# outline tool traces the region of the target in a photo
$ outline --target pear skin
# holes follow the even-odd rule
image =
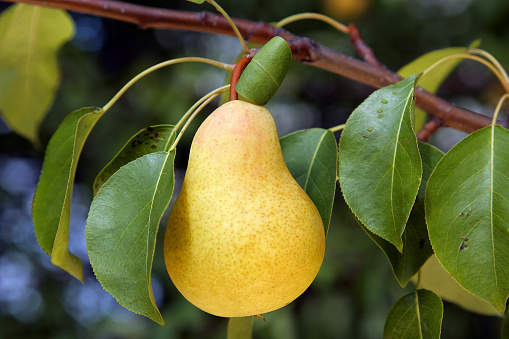
[[[182,189],[171,212],[164,240],[164,251],[166,267],[174,284],[186,299],[205,312],[224,317],[239,317],[266,313],[282,307],[293,301],[307,289],[317,275],[323,260],[325,248],[325,237],[323,223],[315,205],[292,177],[284,161],[274,120],[266,108],[242,101],[231,101],[219,107],[206,119],[197,132],[192,143],[187,170]]]

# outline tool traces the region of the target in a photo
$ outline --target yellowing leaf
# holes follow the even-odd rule
[[[15,4],[1,14],[0,21],[0,113],[6,122],[13,131],[36,143],[38,142],[38,128],[55,97],[60,78],[57,62],[57,53],[62,44],[71,39],[74,33],[73,23],[67,12],[61,10],[22,4]]]
[[[68,249],[69,226],[71,203],[74,181],[78,160],[85,142],[90,132],[104,112],[95,106],[78,110],[69,114],[56,131],[50,140],[47,147],[40,179],[34,197],[32,208],[32,214],[35,233],[39,244],[44,251],[51,256],[51,260],[54,265],[61,268],[74,276],[81,281],[84,281],[81,262],[79,258],[70,253]]]

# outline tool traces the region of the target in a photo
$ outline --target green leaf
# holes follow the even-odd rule
[[[420,289],[404,296],[394,304],[390,311],[386,320],[384,331],[384,339],[422,338],[423,339],[440,338],[441,329],[443,314],[443,305],[439,296],[432,292],[427,290]]]
[[[51,260],[54,265],[63,269],[83,282],[83,273],[80,259],[73,255],[68,250],[69,223],[72,193],[77,164],[84,144],[91,130],[103,113],[100,108],[92,107],[81,109],[69,114],[58,128],[50,140],[47,147],[41,175],[33,201],[32,212],[36,237],[42,249],[51,256]]]
[[[438,259],[447,271],[467,290],[494,305],[500,312],[504,311],[509,293],[509,272],[507,268],[509,264],[509,203],[509,131],[500,126],[489,126],[471,134],[456,145],[442,158],[429,180],[426,195],[426,216],[430,239]]]
[[[336,186],[337,150],[336,140],[332,132],[322,129],[316,128],[292,133],[280,139],[283,155],[288,168],[295,179],[308,195],[316,206],[321,216],[325,230],[325,234],[327,234],[329,227]]]
[[[419,142],[418,144],[423,166],[423,170],[422,181],[417,196],[404,232],[402,237],[403,243],[403,252],[401,253],[390,243],[382,238],[368,231],[361,225],[366,232],[385,253],[392,267],[393,273],[401,286],[405,287],[410,280],[415,274],[426,262],[433,252],[428,236],[427,226],[425,220],[424,208],[425,190],[428,179],[436,165],[443,156],[443,152],[427,143]]]
[[[198,4],[202,4],[207,0],[189,0],[187,1],[192,2]]]
[[[227,332],[227,339],[252,339],[253,316],[249,316],[247,317],[239,317],[229,318]]]
[[[92,267],[97,278],[103,287],[107,291],[124,307],[136,313],[144,315],[160,324],[165,324],[154,300],[151,285],[151,274],[157,234],[161,218],[171,199],[173,193],[174,181],[173,163],[176,151],[171,152],[158,152],[145,155],[127,164],[114,173],[101,188],[91,204],[86,230],[87,246]]]
[[[489,303],[472,294],[459,285],[438,261],[435,255],[432,255],[420,270],[420,280],[417,275],[412,278],[412,280],[416,285],[418,280],[420,281],[420,286],[425,289],[430,290],[440,296],[443,300],[459,306],[471,312],[491,316],[501,316],[502,314],[498,311]]]
[[[95,196],[100,188],[118,169],[131,161],[136,159],[146,154],[164,150],[173,142],[174,138],[172,134],[174,126],[170,125],[158,125],[149,127],[140,131],[129,140],[112,160],[112,161],[105,166],[96,178],[93,185],[94,195]]]
[[[289,67],[292,61],[292,53],[288,44],[283,38],[276,36],[263,46],[246,67],[239,79],[235,87],[240,99],[259,105],[265,105],[274,95],[279,88],[287,73]]]
[[[462,47],[451,47],[430,52],[421,56],[405,66],[398,71],[399,75],[406,78],[407,77],[417,73],[423,72],[438,61],[451,55],[464,53],[469,49]],[[432,93],[435,93],[443,82],[449,75],[459,64],[463,60],[459,59],[450,59],[452,60],[445,61],[428,73],[419,80],[419,87],[421,87]],[[415,130],[420,130],[424,125],[428,115],[423,111],[417,108],[416,107],[414,123]]]
[[[341,136],[339,146],[339,175],[340,183],[345,200],[358,219],[367,229],[390,242],[401,252],[403,248],[402,235],[416,197],[421,180],[422,166],[416,139],[411,122],[411,116],[415,102],[413,98],[417,76],[412,76],[394,85],[377,90],[364,101],[351,115]]]
[[[230,97],[230,94],[228,90],[227,92],[225,92],[220,96],[220,100],[219,105],[220,106],[229,101]],[[232,72],[226,72],[225,77],[223,83],[223,85],[231,84],[232,74]],[[245,54],[244,50],[241,49],[240,51],[235,58],[231,63],[232,64],[236,64]],[[249,49],[252,49],[261,47],[262,45],[258,43],[246,42]]]
[[[61,46],[72,38],[74,33],[73,21],[67,12],[62,10],[23,4],[15,4],[2,13],[0,17],[0,113],[11,129],[34,143],[38,143],[38,128],[54,99],[59,84],[60,78],[57,60],[57,53]]]

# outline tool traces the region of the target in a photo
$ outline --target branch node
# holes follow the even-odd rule
[[[425,142],[427,142],[432,135],[441,127],[443,126],[443,122],[439,119],[435,118],[433,118],[424,125],[422,129],[418,132],[417,137],[418,140]]]
[[[318,50],[318,44],[313,40],[309,38],[305,37],[294,39],[287,41],[291,49],[292,53],[294,59],[300,62],[312,62],[317,60],[317,55],[316,51]]]
[[[348,27],[349,30],[350,40],[358,55],[366,62],[378,67],[382,67],[383,66],[379,63],[372,50],[365,42],[362,38],[359,30],[355,24],[351,23]]]

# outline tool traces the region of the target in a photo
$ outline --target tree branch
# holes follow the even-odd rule
[[[192,12],[155,8],[109,0],[0,0],[7,2],[18,2],[57,8],[89,14],[135,24],[144,29],[151,28],[182,30],[213,33],[233,36],[234,32],[228,23],[222,16],[207,12]],[[295,60],[348,78],[355,81],[377,88],[383,87],[398,82],[403,78],[382,66],[359,60],[332,50],[308,38],[297,36],[283,29],[272,26],[266,23],[240,19],[233,19],[242,35],[247,41],[255,43],[265,43],[278,34],[289,43]],[[416,105],[443,123],[443,126],[471,132],[491,124],[491,118],[458,107],[418,87],[416,94]]]

